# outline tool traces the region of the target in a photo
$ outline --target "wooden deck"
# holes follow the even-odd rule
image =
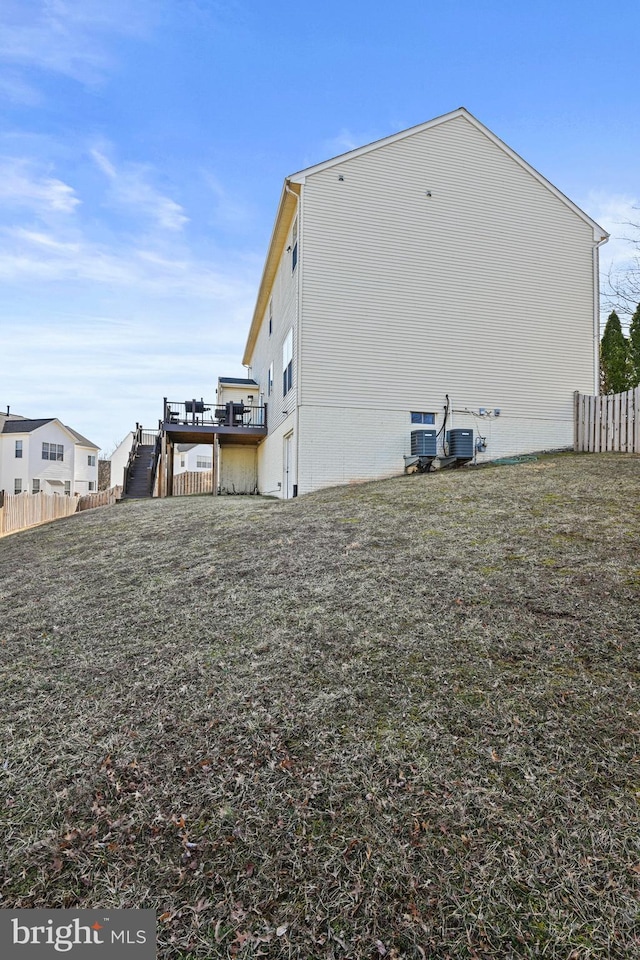
[[[257,444],[267,435],[267,427],[257,426],[232,426],[212,424],[203,424],[195,425],[166,422],[162,424],[162,431],[172,443],[212,443],[216,436],[221,444],[227,442]]]
[[[160,427],[170,443],[211,443],[217,438],[219,443],[250,444],[257,445],[267,434],[267,406],[247,406],[241,403],[228,403],[221,407],[199,400],[180,402],[171,402],[164,399],[164,416]]]

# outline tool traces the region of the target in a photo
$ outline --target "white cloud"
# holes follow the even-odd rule
[[[4,63],[37,68],[66,75],[85,83],[98,83],[112,63],[105,47],[105,38],[109,35],[127,35],[144,36],[150,23],[155,17],[153,4],[147,0],[72,0],[3,0],[0,10],[0,57]]]
[[[344,127],[337,135],[323,142],[321,146],[321,155],[326,159],[334,157],[350,151],[369,142],[371,139],[365,136],[360,137]]]
[[[36,170],[33,163],[25,158],[0,158],[0,206],[5,208],[26,207],[43,216],[49,213],[72,213],[80,202],[73,188],[59,179],[46,176]]]
[[[12,73],[5,73],[0,79],[0,98],[12,103],[30,107],[39,105],[42,101],[42,97],[39,91],[31,84],[27,82],[22,78]]]
[[[203,172],[203,178],[214,198],[213,216],[220,224],[237,226],[246,224],[253,216],[251,209],[232,195],[211,171]]]
[[[107,178],[110,183],[110,200],[117,207],[140,214],[154,222],[157,226],[170,231],[180,231],[189,220],[182,206],[156,189],[149,181],[151,174],[150,167],[136,164],[128,164],[119,169],[114,164],[106,155],[103,149],[95,147],[89,151],[97,166]]]
[[[634,256],[634,250],[629,240],[638,240],[640,236],[638,225],[640,221],[640,198],[627,194],[616,194],[594,191],[588,195],[585,207],[591,217],[610,233],[610,239],[601,249],[600,259],[604,268],[622,268]]]
[[[254,263],[236,265],[234,270],[214,269],[183,252],[173,257],[142,246],[122,245],[117,252],[108,247],[80,237],[70,240],[45,230],[20,227],[6,227],[0,231],[0,277],[4,283],[22,283],[37,280],[57,283],[86,281],[123,289],[135,289],[150,295],[204,298],[224,302],[234,301],[240,294],[243,299],[254,292],[256,268]]]

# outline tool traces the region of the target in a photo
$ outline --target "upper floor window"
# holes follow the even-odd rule
[[[63,461],[64,457],[64,449],[63,445],[53,443],[43,442],[42,445],[42,460],[52,460]]]
[[[411,412],[411,424],[422,424],[435,425],[435,413],[427,412]]]
[[[292,356],[293,332],[290,328],[283,345],[283,398],[292,387]]]
[[[271,299],[269,302],[269,313],[268,328],[269,336],[271,336],[273,327],[273,304]]]
[[[15,458],[23,458],[23,440],[15,440]]]
[[[292,238],[292,272],[295,271],[298,259],[298,222],[296,218],[293,225]]]
[[[212,460],[208,458],[202,457],[197,457],[196,463],[196,467],[200,469],[212,469]]]
[[[94,455],[88,455],[88,466],[95,466],[96,464],[96,456]]]
[[[272,392],[273,386],[274,370],[274,366],[271,362],[268,371],[267,396],[270,396]]]

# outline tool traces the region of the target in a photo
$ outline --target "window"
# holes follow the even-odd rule
[[[269,367],[268,374],[267,396],[271,396],[273,385],[274,366],[272,362]]]
[[[20,494],[22,491],[22,479],[17,477],[14,481],[14,494]]]
[[[422,424],[435,425],[435,414],[427,412],[411,412],[411,423]]]
[[[183,456],[181,456],[180,461],[180,465],[181,469],[185,468],[185,457]]]
[[[202,469],[212,469],[212,460],[202,457],[197,457],[196,467]]]
[[[292,329],[290,329],[284,342],[283,347],[283,398],[288,393],[292,386],[292,350],[293,334]]]
[[[63,461],[64,457],[64,449],[63,445],[52,443],[42,442],[42,459],[44,460]]]
[[[92,467],[96,465],[96,456],[94,455],[88,455],[88,466],[92,466]]]
[[[294,222],[292,234],[292,272],[295,271],[298,259],[298,223],[297,218]]]
[[[67,497],[71,495],[71,481],[66,480],[68,481],[64,481],[64,493]]]
[[[23,458],[23,440],[15,440],[15,458]]]
[[[32,484],[32,494],[36,494],[40,493],[40,480],[38,479],[33,479]]]
[[[269,337],[272,333],[273,317],[273,312],[272,314],[273,307],[272,300],[270,300],[269,305],[269,323],[268,327]]]
[[[89,481],[88,488],[89,492],[94,492],[95,490],[96,485],[94,481]],[[65,494],[66,492],[66,487],[65,489]]]

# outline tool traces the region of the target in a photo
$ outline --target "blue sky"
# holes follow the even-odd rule
[[[640,7],[636,0],[620,0],[614,5],[572,0],[441,0],[378,5],[351,0],[296,5],[268,0],[1,0],[0,15],[0,408],[32,417],[57,416],[109,452],[137,421],[154,428],[162,411],[162,398],[213,397],[218,375],[244,376],[240,362],[283,177],[306,166],[463,105],[616,237],[627,236],[626,222],[640,203],[640,89],[637,78]],[[629,248],[615,239],[602,250],[603,261],[623,260]]]

